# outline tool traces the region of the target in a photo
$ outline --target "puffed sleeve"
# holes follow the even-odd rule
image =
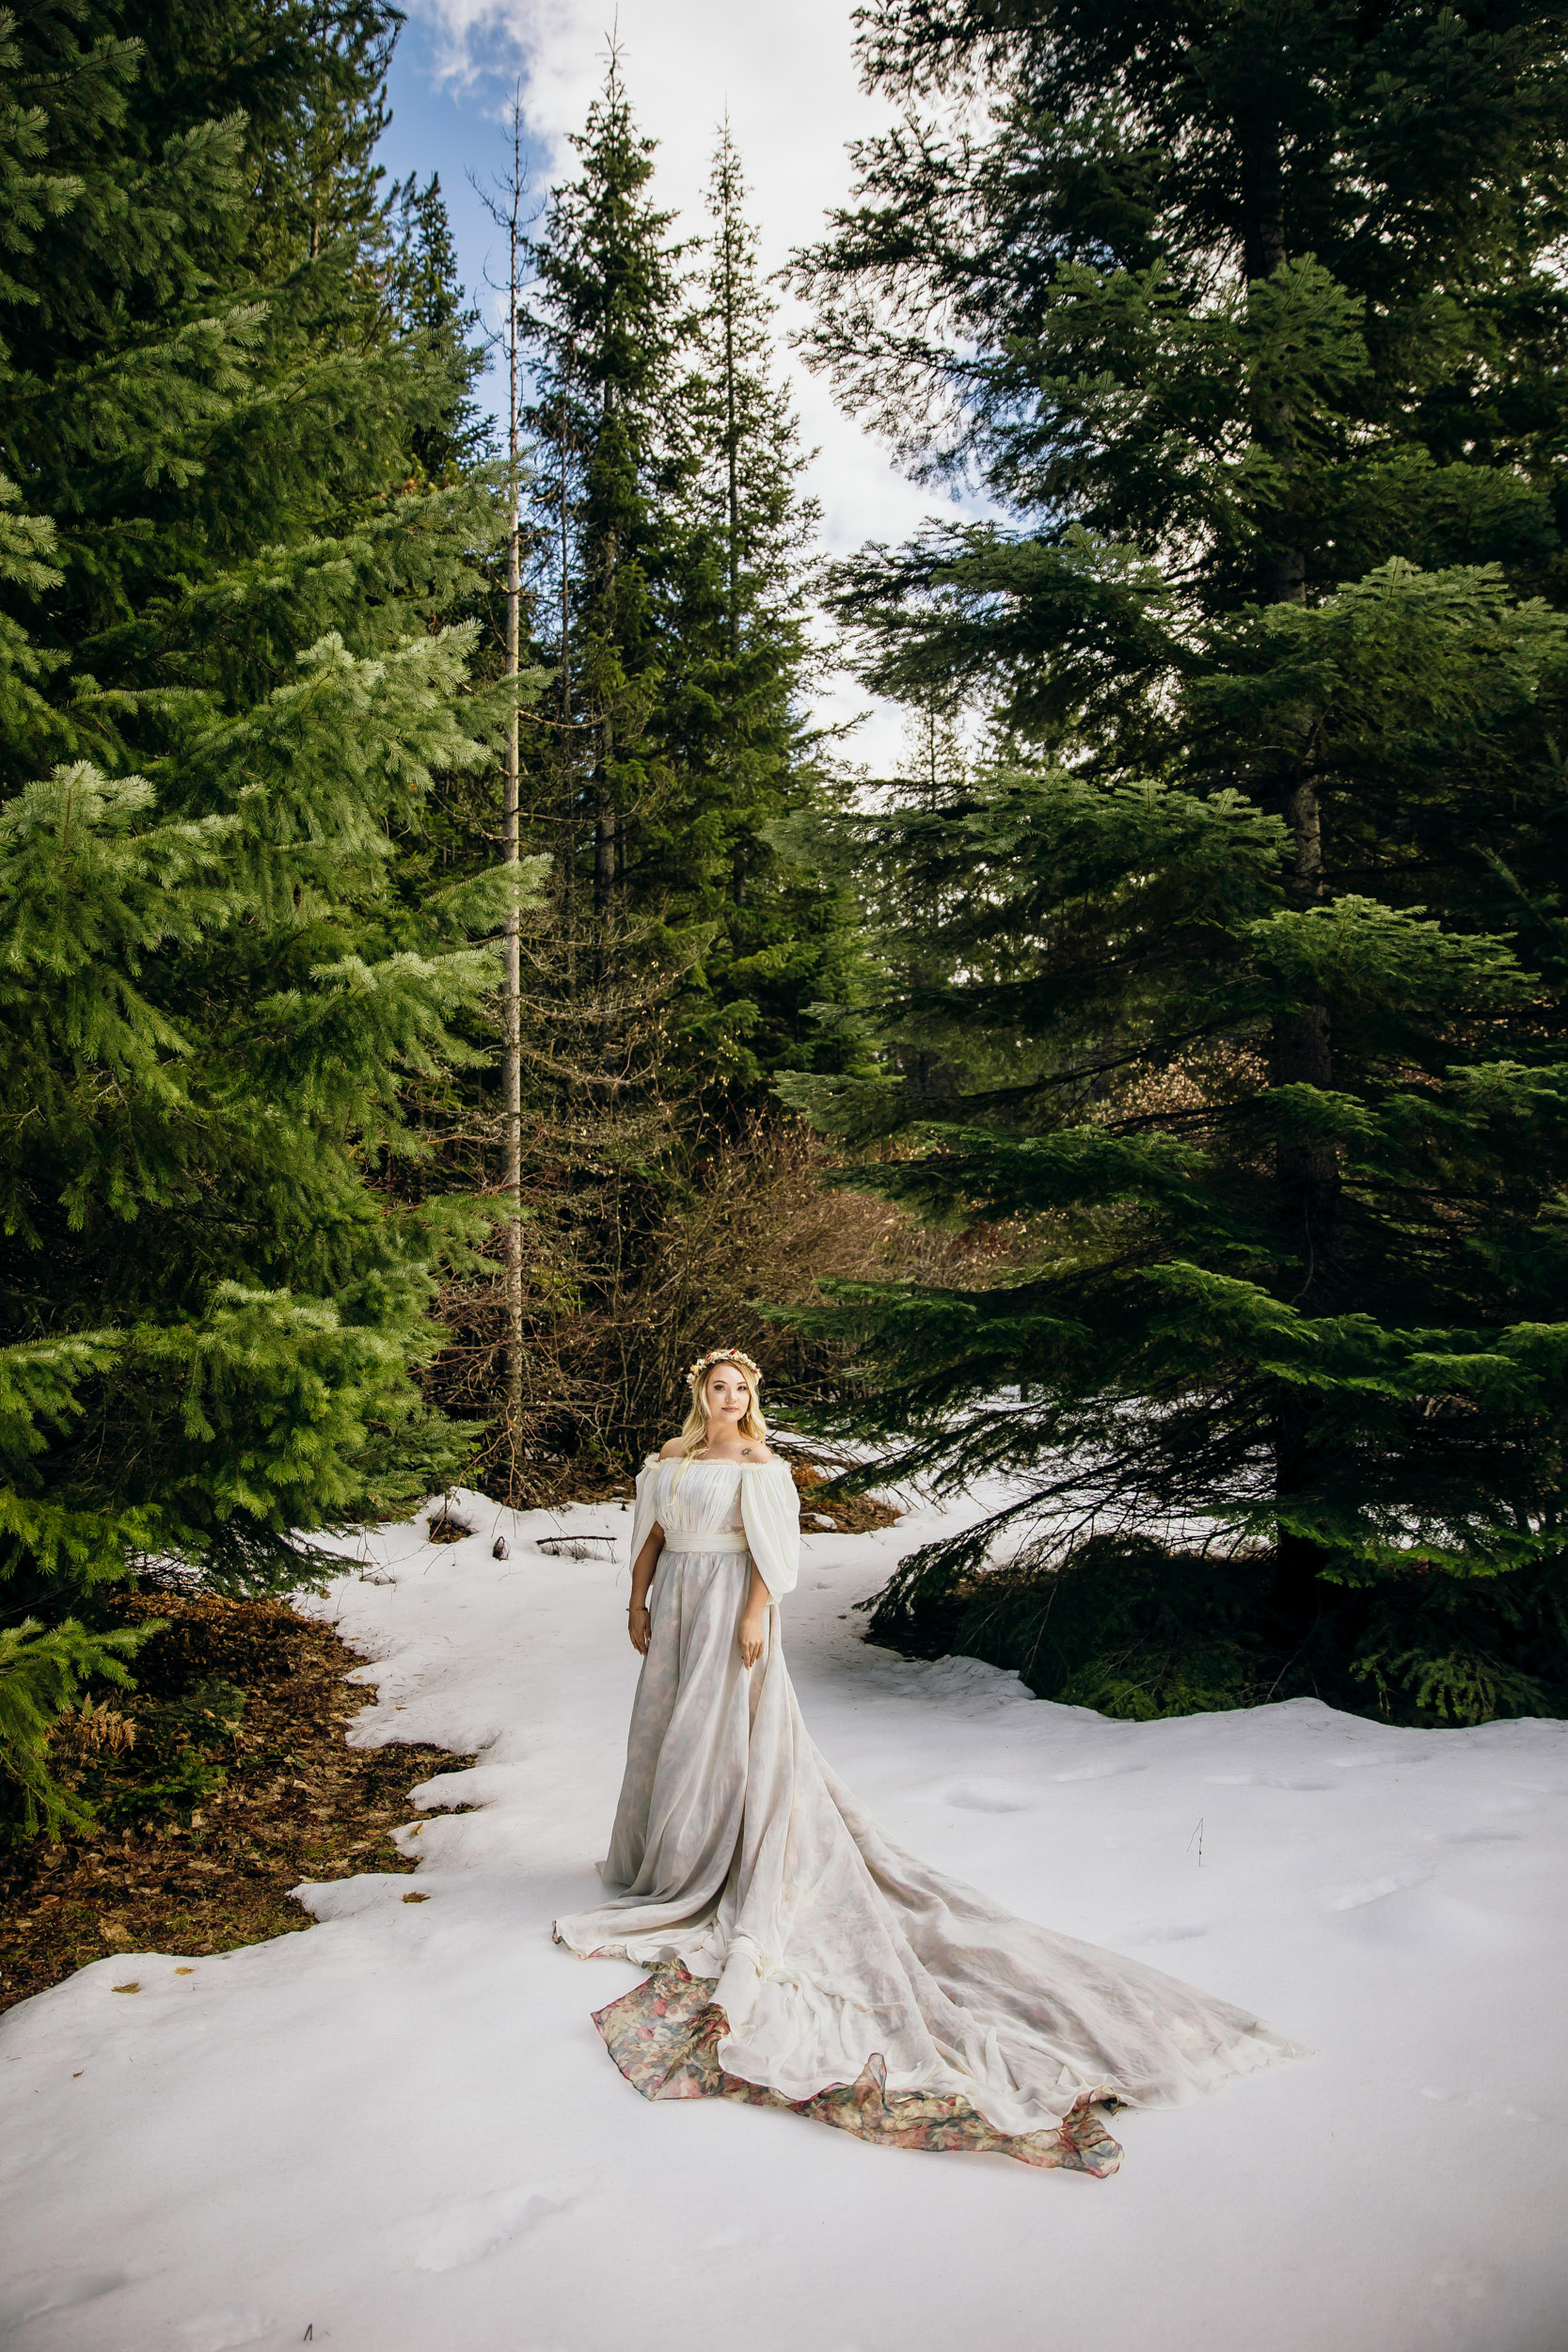
[[[772,1462],[744,1471],[740,1484],[741,1513],[752,1554],[774,1602],[794,1589],[798,1580],[800,1546],[799,1497],[787,1464],[777,1456]]]
[[[636,1493],[629,1565],[634,1565],[657,1518],[658,1456],[649,1456],[636,1481]]]

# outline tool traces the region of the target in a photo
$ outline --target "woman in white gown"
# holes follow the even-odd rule
[[[650,1978],[594,2019],[621,2071],[649,2098],[725,2096],[795,2108],[866,2137],[909,2147],[995,2150],[1035,2164],[1109,2173],[1121,2158],[1104,2118],[1117,2107],[1180,2104],[1295,2051],[1252,2016],[1141,1963],[1027,1923],[902,1851],[880,1834],[822,1759],[806,1733],[782,1652],[778,1604],[798,1580],[799,1503],[790,1470],[765,1445],[755,1365],[739,1349],[716,1349],[692,1367],[687,1425],[638,1478],[629,1631],[644,1661],[634,1704],[625,1777],[603,1877],[615,1895],[605,1906],[556,1922],[556,1939],[580,1957],[620,1957],[653,1967]]]

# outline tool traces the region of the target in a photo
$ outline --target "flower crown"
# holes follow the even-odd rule
[[[717,1364],[723,1362],[733,1363],[747,1373],[753,1383],[761,1382],[760,1369],[745,1351],[733,1347],[719,1347],[711,1350],[700,1358],[689,1367],[687,1376],[687,1386],[695,1393],[710,1370]]]

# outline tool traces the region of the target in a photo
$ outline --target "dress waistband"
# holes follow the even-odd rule
[[[720,1552],[744,1552],[750,1549],[750,1539],[744,1532],[716,1530],[689,1535],[666,1535],[665,1549],[667,1552],[703,1554]]]

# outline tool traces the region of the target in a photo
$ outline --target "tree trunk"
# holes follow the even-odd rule
[[[575,889],[577,841],[577,782],[572,713],[570,606],[571,579],[569,544],[568,449],[567,419],[564,405],[562,409],[559,453],[559,504],[560,630],[559,676],[562,764],[564,786],[562,815],[562,852],[561,860],[562,924],[565,956],[565,990],[569,1001],[575,994]]]
[[[507,914],[504,949],[503,1076],[504,1166],[503,1187],[511,1216],[505,1235],[506,1343],[506,1420],[509,1463],[509,1500],[516,1500],[523,1386],[523,1276],[521,1226],[521,1110],[520,912],[515,904]],[[509,482],[510,523],[507,548],[505,672],[511,681],[518,677],[520,646],[520,519],[518,330],[520,215],[522,189],[520,104],[515,102],[513,124],[514,153],[511,187],[508,355],[509,372]],[[520,755],[518,709],[515,698],[508,715],[503,786],[502,837],[504,861],[515,866],[520,857]]]
[[[1279,1257],[1298,1270],[1283,1277],[1291,1304],[1306,1312],[1331,1311],[1338,1289],[1339,1173],[1338,1153],[1331,1145],[1283,1143],[1276,1149],[1275,1171]],[[1284,182],[1278,130],[1270,124],[1243,146],[1243,267],[1247,283],[1271,278],[1289,260],[1284,221]],[[1306,1085],[1326,1090],[1332,1079],[1332,1042],[1327,1007],[1307,1003],[1276,1017],[1271,1038],[1270,1074],[1273,1087]],[[1314,1481],[1313,1430],[1317,1412],[1311,1392],[1282,1384],[1276,1399],[1272,1431],[1276,1501],[1282,1510],[1307,1494]],[[1314,780],[1302,773],[1287,795],[1285,813],[1294,843],[1290,901],[1301,908],[1321,900],[1324,893],[1321,812]],[[1277,1526],[1274,1592],[1275,1606],[1292,1626],[1306,1628],[1321,1607],[1322,1548],[1308,1538]],[[1306,556],[1275,529],[1258,548],[1258,588],[1263,605],[1305,599]],[[1295,441],[1292,405],[1261,386],[1253,436],[1288,478],[1294,466]]]
[[[611,711],[607,706],[599,719],[594,773],[594,977],[600,986],[608,977],[610,965],[609,940],[615,876],[616,813],[614,777],[614,724]],[[615,613],[619,556],[619,532],[613,523],[606,531],[599,552],[599,590],[607,617]],[[602,416],[607,436],[611,427],[616,409],[615,387],[612,381],[604,384]]]
[[[1285,231],[1283,171],[1277,130],[1272,125],[1243,145],[1243,267],[1246,282],[1270,278],[1289,259]],[[1272,541],[1259,551],[1259,580],[1260,599],[1265,605],[1302,599],[1305,591],[1306,557],[1300,548]],[[1293,416],[1289,402],[1275,402],[1255,424],[1254,438],[1272,454],[1287,474],[1291,470],[1294,451]]]
[[[1291,1303],[1307,1313],[1333,1311],[1338,1302],[1340,1173],[1337,1148],[1329,1144],[1284,1142],[1275,1152],[1277,1219],[1282,1261],[1296,1263],[1295,1277],[1284,1276]],[[1332,1041],[1328,1009],[1307,1003],[1276,1017],[1271,1041],[1271,1085],[1307,1085],[1325,1091],[1332,1084]],[[1275,1494],[1281,1504],[1303,1495],[1312,1483],[1311,1434],[1315,1408],[1310,1393],[1288,1385],[1280,1390],[1275,1422]],[[1308,1624],[1320,1606],[1321,1549],[1307,1538],[1281,1528],[1276,1542],[1275,1597],[1276,1607],[1294,1626]],[[1323,896],[1321,818],[1316,790],[1309,779],[1301,779],[1290,796],[1286,808],[1295,845],[1292,901],[1305,907]]]
[[[1247,281],[1270,278],[1288,259],[1283,214],[1284,208],[1283,169],[1277,128],[1271,125],[1258,133],[1243,146],[1243,266]]]
[[[726,443],[728,632],[731,660],[738,660],[739,644],[738,585],[740,541],[737,433],[734,337],[734,294],[730,248],[731,223],[725,218],[726,269],[724,301]]]
[[[1306,560],[1304,550],[1288,546],[1271,546],[1263,550],[1259,566],[1259,599],[1264,605],[1305,601]]]
[[[722,294],[723,310],[726,492],[727,631],[731,664],[737,664],[740,647],[739,606],[740,510],[738,485],[738,429],[735,338],[736,320],[735,244],[736,226],[729,169],[730,146],[727,112],[723,138],[725,171],[721,230],[723,262]],[[737,909],[744,905],[746,884],[744,846],[737,841],[733,851],[732,882],[733,902]],[[732,761],[730,804],[735,805]],[[736,681],[731,680],[730,693],[736,694]]]
[[[511,1490],[515,1494],[517,1433],[520,1427],[523,1382],[523,1283],[521,1226],[521,1107],[520,914],[515,905],[508,911],[505,938],[503,1089],[504,1093],[505,1157],[503,1186],[512,1215],[506,1234],[507,1346],[506,1410],[512,1465]],[[503,816],[503,856],[510,865],[519,859],[519,720],[515,703],[508,716]],[[506,675],[515,680],[518,675],[520,583],[519,532],[515,475],[512,523],[508,544]]]
[[[1324,1555],[1317,1542],[1277,1524],[1271,1596],[1275,1611],[1293,1632],[1305,1632],[1321,1612],[1323,1593],[1321,1575]],[[1311,1400],[1298,1391],[1283,1391],[1274,1424],[1276,1505],[1283,1511],[1307,1492],[1312,1482],[1313,1465],[1310,1447]]]
[[[616,815],[612,775],[614,747],[612,723],[607,716],[599,728],[599,755],[595,769],[594,905],[595,924],[595,979],[602,984],[609,973],[609,935],[615,874]]]

